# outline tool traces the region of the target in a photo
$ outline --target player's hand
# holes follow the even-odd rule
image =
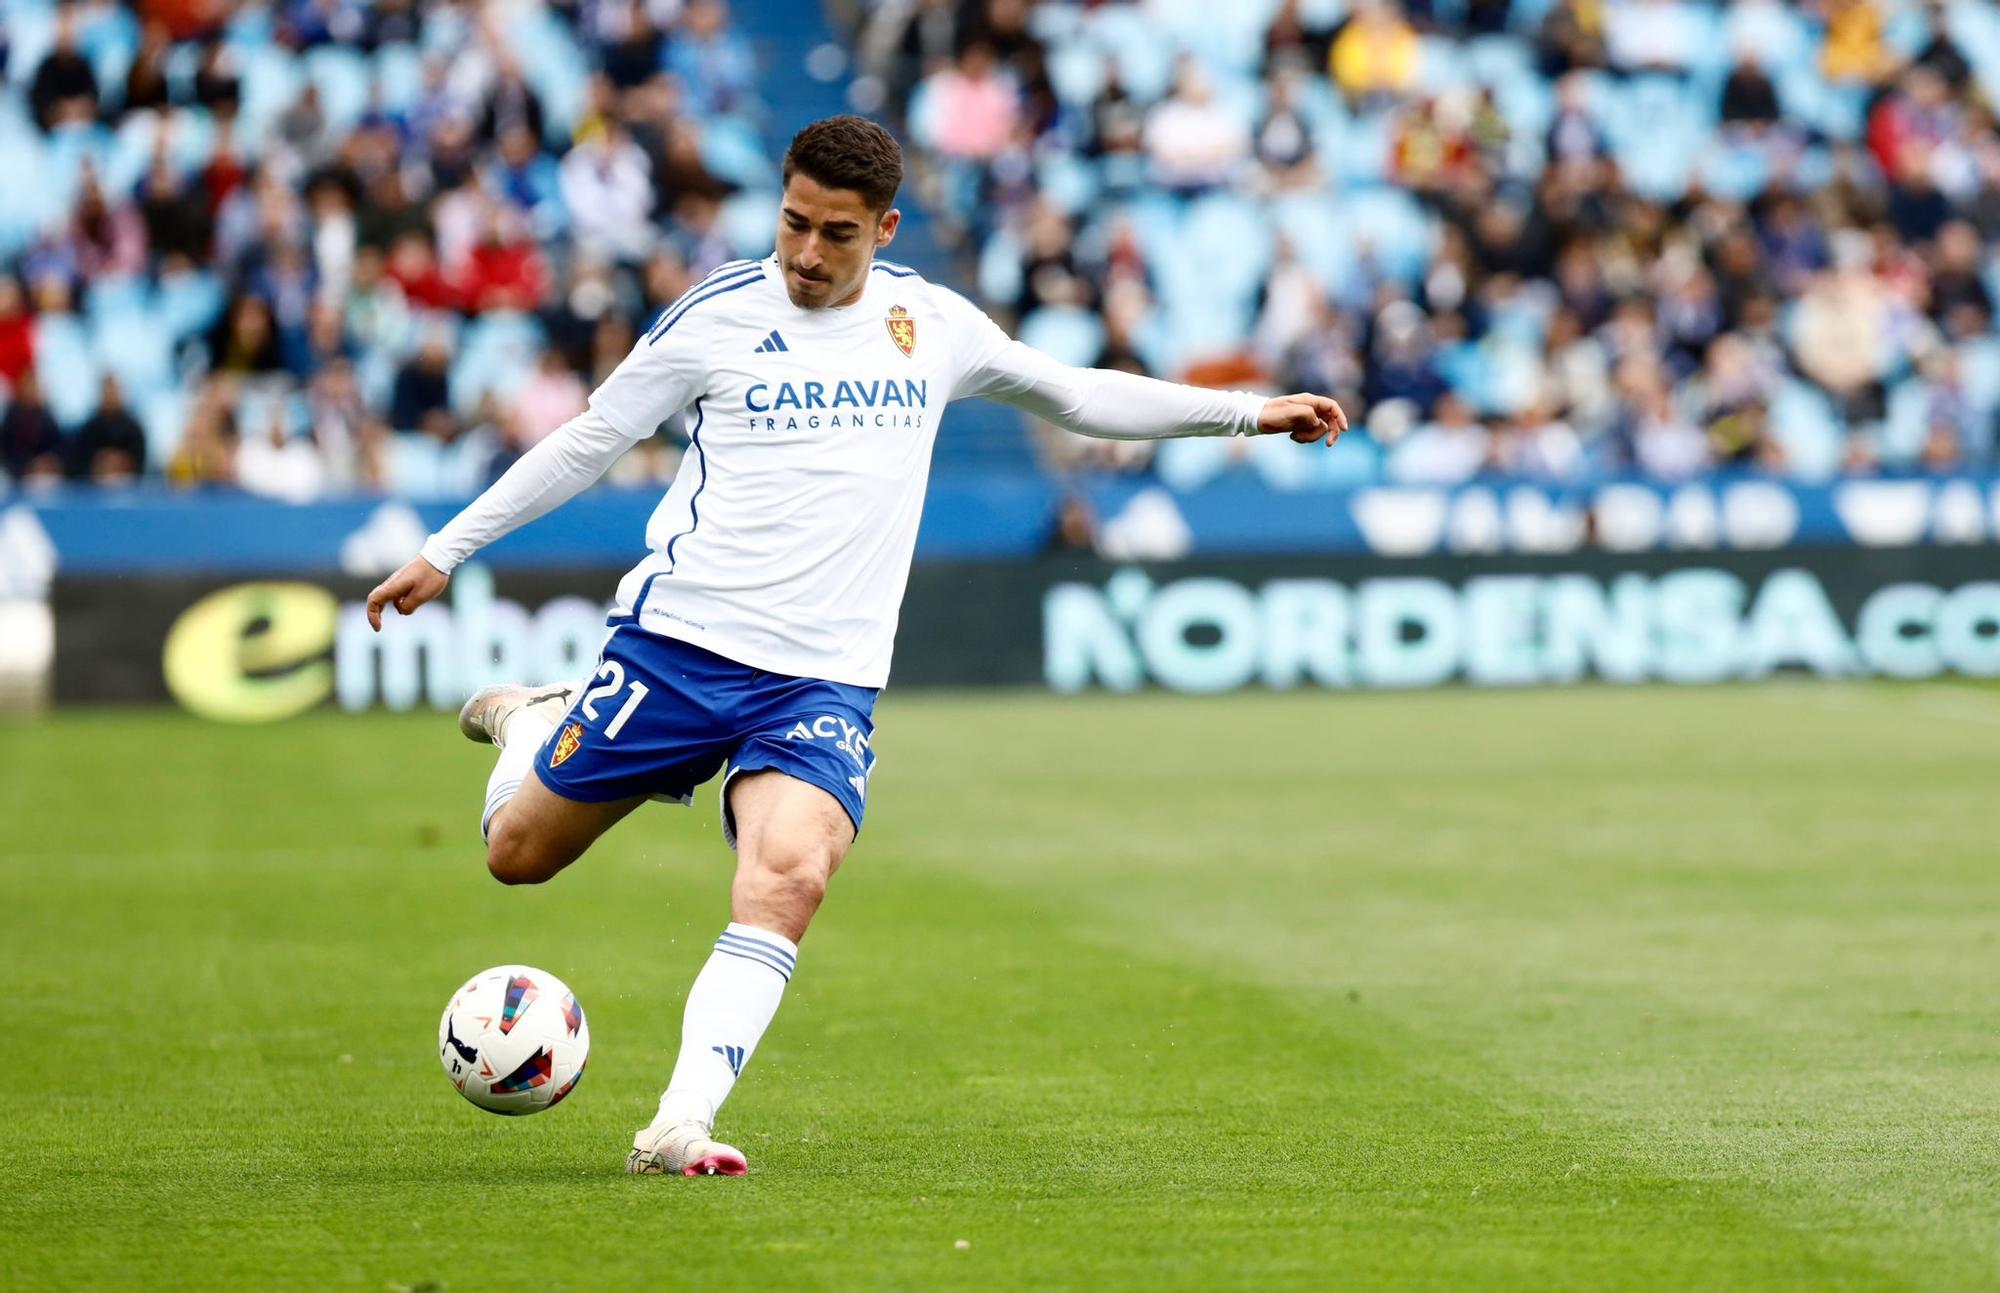
[[[1262,434],[1287,434],[1296,442],[1304,444],[1322,440],[1330,447],[1348,427],[1347,416],[1337,403],[1329,397],[1306,393],[1277,397],[1266,403],[1259,416],[1259,429]]]
[[[382,629],[382,613],[385,606],[393,605],[400,615],[407,616],[442,593],[450,578],[419,556],[412,559],[396,572],[383,581],[369,594],[366,604],[367,617],[372,629],[378,632]]]

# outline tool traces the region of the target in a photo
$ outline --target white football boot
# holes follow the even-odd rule
[[[483,688],[472,696],[461,709],[458,719],[459,730],[467,739],[500,747],[504,745],[503,735],[508,720],[523,707],[534,708],[546,715],[552,726],[566,712],[579,684],[573,683],[551,684],[540,689],[507,682]]]
[[[627,1173],[693,1176],[741,1176],[747,1173],[747,1161],[741,1151],[711,1139],[708,1126],[696,1121],[685,1121],[668,1126],[650,1125],[637,1133],[626,1166]]]

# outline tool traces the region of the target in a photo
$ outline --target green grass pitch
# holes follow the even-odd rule
[[[2000,693],[1953,686],[1108,698],[895,695],[884,701],[870,824],[807,941],[784,1008],[719,1128],[752,1157],[745,1180],[628,1179],[621,1161],[672,1063],[682,994],[723,920],[727,868],[711,787],[693,811],[648,807],[550,886],[507,890],[485,876],[474,823],[489,762],[440,716],[316,717],[278,728],[227,729],[164,713],[82,713],[0,728],[0,946],[5,947],[7,1092],[0,1142],[0,1283],[12,1288],[611,1289],[670,1283],[749,1288],[1267,1287],[1973,1289],[2000,1283]],[[543,1117],[501,1120],[459,1100],[432,1054],[438,1012],[469,971],[518,959],[563,975],[588,1009],[596,1052],[574,1098]]]

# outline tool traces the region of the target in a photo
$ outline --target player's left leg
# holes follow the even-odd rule
[[[743,1173],[748,1168],[742,1153],[709,1137],[714,1118],[775,1015],[796,962],[798,945],[856,834],[855,810],[827,790],[774,769],[733,773],[724,791],[739,858],[731,894],[731,920],[688,995],[677,1063],[655,1120],[636,1136],[627,1171],[689,1175]]]

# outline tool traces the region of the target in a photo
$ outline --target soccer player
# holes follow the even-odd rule
[[[889,673],[892,640],[915,544],[934,437],[946,402],[975,395],[1008,402],[1076,432],[1109,438],[1273,434],[1331,444],[1347,425],[1335,401],[1312,393],[1275,398],[1200,389],[1109,371],[1072,369],[1013,340],[965,298],[875,254],[895,237],[902,154],[885,129],[856,116],[820,120],[798,133],[787,150],[775,255],[723,265],[661,314],[577,417],[536,446],[369,595],[367,611],[376,630],[388,605],[406,616],[444,591],[450,571],[478,549],[570,499],[669,418],[686,414],[692,445],[647,527],[648,554],[621,582],[597,670],[581,684],[484,689],[460,713],[463,734],[500,748],[480,819],[491,873],[506,884],[547,882],[604,832],[649,798],[683,802],[721,769],[722,834],[737,854],[729,922],[687,996],[678,1059],[654,1119],[635,1136],[628,1172],[742,1175],[744,1154],[712,1138],[713,1119],[776,1012],[806,929],[861,825],[873,756],[872,706]]]

